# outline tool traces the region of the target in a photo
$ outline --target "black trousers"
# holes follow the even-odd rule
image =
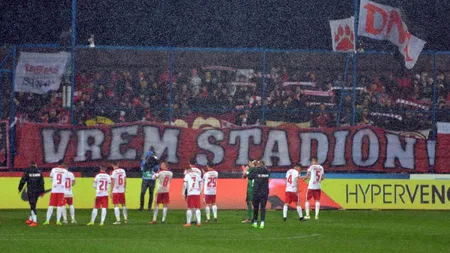
[[[37,216],[36,208],[37,202],[40,195],[41,194],[35,193],[30,193],[29,191],[28,195],[28,199],[30,206],[31,211],[33,211]]]
[[[152,205],[153,199],[155,183],[155,180],[142,180],[141,190],[140,201],[140,208],[143,208],[144,206],[145,194],[148,187],[149,190],[149,196],[148,207],[150,210]]]
[[[265,221],[266,207],[268,196],[267,194],[254,194],[252,203],[253,205],[253,219],[255,223],[258,219],[258,214],[260,208],[261,214],[261,221]]]

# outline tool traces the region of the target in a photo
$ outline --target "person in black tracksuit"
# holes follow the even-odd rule
[[[269,182],[270,172],[265,166],[264,162],[258,161],[255,169],[248,175],[248,179],[254,180],[253,189],[253,202],[252,200],[253,208],[253,213],[254,215],[253,220],[254,222],[252,226],[257,229],[258,212],[260,208],[261,212],[261,220],[259,228],[263,229],[264,227],[265,213],[265,209],[268,198],[269,192]]]
[[[33,162],[28,169],[26,169],[20,181],[18,188],[19,193],[21,192],[25,184],[27,184],[27,189],[28,199],[30,206],[31,211],[30,218],[25,222],[30,226],[37,226],[37,216],[36,207],[37,201],[39,196],[43,196],[45,191],[44,184],[44,179],[41,172],[37,167],[36,163]]]

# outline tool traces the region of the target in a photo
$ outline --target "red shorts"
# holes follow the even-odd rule
[[[112,197],[112,201],[114,205],[118,205],[119,204],[124,205],[126,204],[125,195],[124,193],[113,193]]]
[[[200,195],[189,195],[191,196],[187,196],[187,200],[188,208],[200,208]]]
[[[100,197],[96,197],[95,202],[95,208],[97,209],[102,207],[103,208],[108,208],[108,196],[98,196]]]
[[[65,197],[65,204],[71,206],[69,205],[73,205],[73,197]]]
[[[308,189],[307,192],[307,200],[311,200],[309,199],[314,198],[314,200],[320,201],[321,194],[321,190],[319,189]]]
[[[216,195],[204,195],[204,199],[206,204],[215,204],[216,202]]]
[[[159,204],[169,204],[170,200],[169,197],[169,193],[167,192],[163,192],[165,193],[157,193],[156,203]]]
[[[60,207],[64,206],[65,201],[64,200],[64,193],[51,193],[49,206],[55,206]]]
[[[297,203],[299,202],[299,198],[298,193],[294,192],[285,192],[285,198],[284,203],[291,204],[289,203],[295,202],[293,203]]]

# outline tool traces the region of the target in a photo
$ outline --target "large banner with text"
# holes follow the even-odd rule
[[[138,167],[140,161],[148,150],[153,149],[160,158],[167,161],[173,170],[187,168],[189,159],[195,158],[198,165],[203,166],[210,160],[218,171],[239,172],[241,165],[247,164],[249,160],[263,160],[270,169],[283,171],[297,164],[304,167],[309,166],[312,157],[318,157],[319,163],[325,166],[326,171],[362,171],[427,173],[432,167],[436,159],[448,159],[448,155],[442,153],[442,157],[435,157],[435,142],[416,137],[410,137],[368,126],[322,129],[303,129],[293,126],[283,126],[275,128],[261,126],[219,129],[193,129],[141,122],[137,123],[85,127],[29,123],[17,124],[16,129],[16,154],[14,162],[15,168],[26,168],[33,160],[41,167],[50,167],[63,158],[70,167],[97,167],[101,164],[120,160],[122,168]],[[449,168],[441,168],[441,172],[450,172]]]

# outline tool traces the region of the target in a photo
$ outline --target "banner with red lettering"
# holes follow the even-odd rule
[[[182,169],[187,167],[190,158],[194,158],[201,167],[211,160],[218,171],[240,172],[240,166],[254,159],[263,160],[270,169],[283,171],[297,164],[305,167],[310,165],[311,158],[316,156],[321,164],[329,171],[403,172],[422,173],[429,172],[435,159],[448,162],[448,154],[441,154],[441,157],[435,157],[434,146],[424,139],[404,136],[373,127],[363,126],[323,129],[305,129],[290,125],[274,128],[261,126],[240,128],[229,128],[195,129],[140,122],[127,124],[103,125],[88,127],[27,123],[17,124],[16,129],[16,147],[17,153],[14,160],[15,168],[25,168],[34,160],[40,167],[52,167],[58,160],[63,159],[72,167],[96,167],[103,163],[121,161],[122,167],[138,167],[140,161],[148,149],[153,148],[158,156],[169,163],[172,169]],[[444,169],[438,172],[450,172],[450,169]]]
[[[358,35],[380,40],[388,40],[393,43],[399,48],[399,52],[404,56],[405,62],[405,66],[409,69],[413,68],[426,42],[416,37],[409,32],[407,26],[402,19],[400,9],[366,0],[361,0],[359,14]]]
[[[67,62],[70,58],[70,53],[65,52],[53,53],[39,53],[21,52],[16,68],[14,85],[16,92],[28,92],[42,94],[52,90],[58,90],[61,82],[61,79],[66,69]]]

